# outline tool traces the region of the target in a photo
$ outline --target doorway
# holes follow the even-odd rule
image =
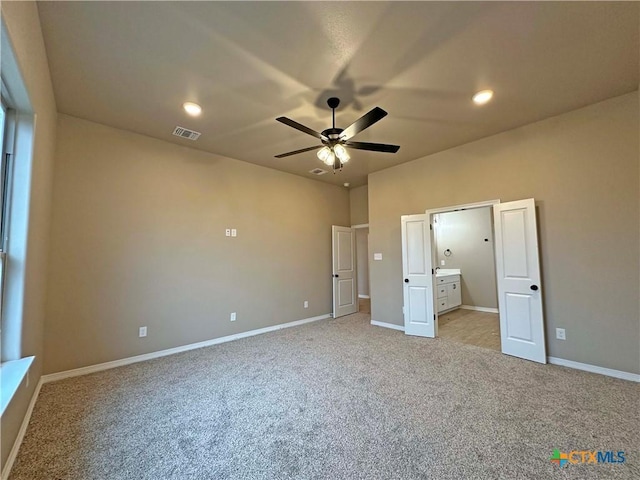
[[[491,206],[481,206],[473,208],[462,208],[430,215],[433,230],[432,255],[435,267],[436,295],[435,308],[438,324],[438,336],[451,341],[501,351],[493,233],[493,211]]]
[[[460,272],[447,272],[452,278],[443,278],[435,272],[436,255],[432,248],[434,242],[433,215],[458,210],[492,206],[494,219],[496,281],[497,285],[500,325],[501,353],[546,364],[546,350],[542,304],[542,296],[536,220],[535,202],[532,198],[502,203],[498,200],[429,210],[425,214],[401,216],[404,334],[426,337],[435,337],[438,332],[438,298],[446,297],[444,304],[448,309],[452,304],[450,297],[458,301],[456,297],[461,291],[454,286],[459,282]],[[446,284],[446,291],[438,290]]]
[[[370,314],[370,291],[369,282],[368,247],[369,233],[368,224],[363,224],[350,227],[332,226],[333,302],[333,310],[331,316],[336,318],[352,314],[357,312]]]
[[[359,306],[358,311],[361,313],[370,313],[370,295],[369,272],[369,250],[368,246],[369,238],[369,229],[368,225],[359,225],[353,227],[355,232],[356,242],[356,264],[357,276],[358,304]]]

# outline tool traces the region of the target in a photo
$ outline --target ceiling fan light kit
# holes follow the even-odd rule
[[[328,106],[332,109],[332,128],[318,132],[286,117],[278,117],[276,120],[284,124],[315,137],[321,141],[321,145],[309,147],[278,155],[275,158],[281,158],[318,149],[317,157],[327,165],[332,167],[334,172],[342,169],[343,165],[351,159],[346,147],[364,150],[391,153],[396,153],[400,147],[396,145],[350,141],[350,139],[386,116],[387,112],[377,106],[345,129],[335,127],[335,110],[341,101],[337,98],[332,96],[327,102]]]

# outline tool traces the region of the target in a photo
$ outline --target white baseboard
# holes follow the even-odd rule
[[[43,383],[42,379],[40,379],[33,394],[14,443],[12,448],[2,470],[1,477],[0,475],[1,480],[8,480],[11,470],[16,459],[30,421],[31,416]]]
[[[358,298],[368,299],[371,297],[368,295],[358,294]]]
[[[555,365],[567,367],[608,376],[640,383],[640,374],[636,374],[607,368],[573,361],[555,357],[547,357],[548,363]]]
[[[460,305],[460,307],[458,308],[469,310],[484,312],[489,313],[499,313],[499,310],[496,308],[482,307],[466,305]]]
[[[382,322],[371,320],[371,325],[386,328],[392,329],[404,332],[404,326]]]
[[[45,375],[41,378],[42,383],[46,383],[83,375],[127,365],[200,348],[211,346],[236,340],[309,323],[329,318],[330,314],[325,314],[317,316],[286,323],[217,338],[205,341],[159,351],[103,363]]]

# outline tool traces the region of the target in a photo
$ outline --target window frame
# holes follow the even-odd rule
[[[1,325],[4,320],[4,297],[8,256],[7,252],[9,235],[11,190],[13,169],[13,151],[16,125],[15,118],[16,116],[15,111],[5,96],[8,92],[3,81],[2,86],[2,93],[0,96],[0,107],[2,110],[2,125],[0,125],[0,145],[1,149],[0,166],[0,321]],[[0,325],[0,336],[2,333],[2,328]]]

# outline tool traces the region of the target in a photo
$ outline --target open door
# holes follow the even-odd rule
[[[405,334],[428,337],[435,337],[436,331],[433,304],[433,282],[431,252],[431,237],[429,221],[429,215],[421,214],[419,215],[402,215],[401,220],[403,280],[404,317]]]
[[[355,234],[354,229],[348,227],[332,226],[332,246],[333,268],[333,318],[356,313],[358,308],[355,272],[356,259],[355,258]]]
[[[542,304],[537,232],[534,199],[516,201],[493,205],[494,217],[497,283],[502,353],[546,364],[546,350]]]

